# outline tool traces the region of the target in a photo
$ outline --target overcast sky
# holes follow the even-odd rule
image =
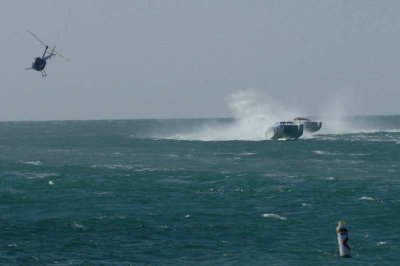
[[[53,120],[76,119],[228,117],[232,115],[229,109],[229,94],[248,89],[254,89],[271,97],[286,106],[294,106],[307,115],[316,115],[332,102],[339,102],[348,114],[400,114],[400,1],[335,0],[267,1],[165,1],[101,1],[95,0],[33,1],[3,0],[0,7],[1,55],[0,120]],[[56,44],[59,51],[72,62],[65,62],[57,57],[46,65],[48,77],[42,78],[40,72],[23,70],[31,65],[32,59],[43,52],[43,46],[27,33],[28,28],[50,45]]]

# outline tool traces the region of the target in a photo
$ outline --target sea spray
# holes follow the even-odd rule
[[[393,118],[387,116],[383,121],[380,116],[376,121],[366,120],[362,117],[349,116],[347,111],[348,101],[337,95],[333,95],[327,100],[315,103],[319,111],[315,114],[311,116],[307,116],[306,111],[307,107],[300,103],[294,107],[283,104],[280,100],[276,99],[264,92],[254,89],[248,89],[235,92],[227,97],[228,107],[231,113],[232,119],[205,121],[201,124],[189,129],[182,130],[168,136],[162,136],[161,138],[188,140],[213,141],[245,140],[252,141],[265,140],[265,131],[275,123],[281,121],[290,121],[296,117],[308,117],[316,121],[322,121],[323,125],[320,131],[315,134],[303,134],[302,139],[308,139],[315,138],[316,135],[325,135],[356,134],[363,132],[379,131],[382,127],[394,130],[398,129]]]
[[[228,105],[234,120],[228,124],[219,124],[208,125],[206,124],[195,132],[178,136],[179,139],[192,140],[214,141],[235,140],[261,140],[265,139],[265,133],[266,129],[275,123],[282,120],[291,120],[300,113],[286,108],[276,100],[266,94],[256,90],[249,90],[239,91],[230,95],[228,98]]]
[[[337,134],[350,133],[354,131],[354,125],[351,123],[349,123],[348,117],[348,112],[347,107],[351,104],[348,99],[339,93],[335,93],[323,101],[322,109],[317,114],[319,120],[323,121],[323,126],[320,133],[325,134]]]

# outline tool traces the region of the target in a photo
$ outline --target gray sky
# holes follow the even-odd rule
[[[182,1],[100,1],[96,0],[34,1],[3,0],[0,7],[1,55],[0,120],[50,120],[73,119],[147,118],[227,117],[232,115],[228,107],[229,97],[232,93],[251,88],[272,97],[285,106],[294,106],[305,114],[316,115],[334,103],[342,106],[346,114],[400,114],[400,44],[400,1],[337,0],[333,1],[312,0],[306,1]],[[43,53],[43,47],[26,32],[27,27],[51,46],[56,44],[62,54],[72,60],[68,63],[56,58],[49,62],[46,69],[49,76],[43,79],[37,71],[25,71],[35,57]]]

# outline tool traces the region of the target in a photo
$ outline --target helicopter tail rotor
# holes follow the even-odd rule
[[[57,55],[61,58],[67,62],[70,62],[70,60],[61,54],[57,51],[54,51],[55,55]]]
[[[54,53],[56,46],[55,44],[50,54],[50,58],[49,58],[51,61],[52,56],[57,55]]]
[[[64,56],[56,50],[55,51],[56,46],[54,46],[52,50],[50,51],[52,52],[48,51],[47,50],[47,54],[49,54],[49,56],[59,56],[59,57],[68,62],[70,62],[70,60]],[[48,57],[50,58],[52,57]]]

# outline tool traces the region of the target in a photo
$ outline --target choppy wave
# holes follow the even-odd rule
[[[397,225],[389,221],[398,221],[399,162],[400,150],[392,140],[400,141],[397,129],[382,126],[382,130],[375,132],[366,126],[366,132],[347,134],[332,133],[314,135],[311,140],[292,142],[258,142],[240,141],[211,143],[207,142],[166,140],[161,135],[185,134],[204,125],[230,126],[234,120],[202,120],[193,121],[182,120],[166,121],[128,121],[122,123],[88,121],[84,123],[66,122],[55,129],[53,123],[21,123],[7,131],[0,131],[1,163],[0,178],[1,219],[4,229],[0,232],[5,255],[1,260],[4,265],[105,264],[199,264],[268,264],[291,265],[295,264],[336,265],[340,259],[332,238],[338,220],[346,220],[351,233],[361,236],[356,243],[350,240],[356,262],[361,265],[374,261],[389,262],[396,261],[399,251],[392,239],[400,233]],[[327,227],[312,235],[309,229]],[[155,141],[152,129],[160,135]],[[42,136],[51,128],[52,134]],[[74,127],[73,135],[67,130]],[[369,117],[365,121],[378,119]]]
[[[10,176],[21,178],[30,179],[42,179],[47,178],[60,176],[59,175],[58,173],[48,172],[29,172],[17,171],[13,171],[11,172],[5,173],[5,175]]]
[[[359,131],[351,133],[339,134],[319,134],[315,136],[315,139],[324,140],[334,141],[341,140],[351,141],[374,142],[391,142],[399,144],[400,140],[400,130],[367,130],[363,131]]]

